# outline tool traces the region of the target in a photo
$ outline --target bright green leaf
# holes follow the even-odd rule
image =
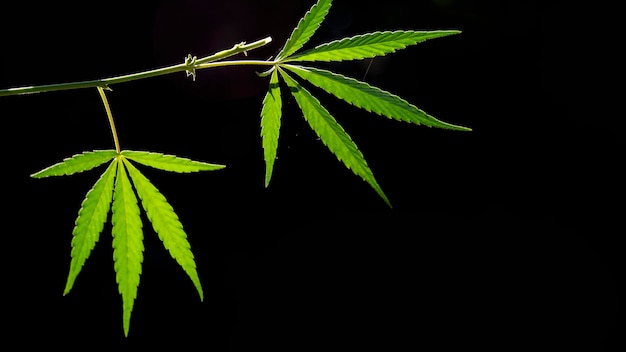
[[[213,164],[204,162],[195,161],[185,158],[153,152],[137,151],[133,151],[125,150],[120,153],[129,159],[130,159],[144,165],[167,171],[183,173],[218,170],[224,168],[224,165]]]
[[[123,321],[124,335],[128,335],[131,314],[136,296],[142,270],[143,254],[143,233],[138,202],[123,164],[119,164],[113,197],[112,214],[112,224],[114,269],[116,273],[116,279],[123,303]]]
[[[117,165],[117,159],[114,159],[92,188],[87,194],[81,206],[73,231],[71,256],[72,258],[69,273],[64,291],[64,295],[70,292],[76,278],[99,238],[105,224],[112,201],[115,176]]]
[[[333,95],[367,111],[390,118],[411,123],[440,128],[467,131],[472,129],[465,127],[451,124],[439,120],[397,96],[385,91],[348,77],[325,70],[315,68],[290,65],[285,65],[285,67],[307,81]]]
[[[330,9],[332,1],[330,0],[319,0],[304,16],[300,21],[285,44],[283,48],[277,56],[276,60],[280,60],[288,57],[299,49],[308,42],[318,28]]]
[[[128,170],[149,220],[152,224],[153,228],[166,248],[191,279],[197,290],[201,300],[203,300],[203,292],[197,272],[193,254],[182,225],[172,207],[166,199],[152,183],[135,167],[126,159],[123,158],[124,162]]]
[[[333,154],[358,176],[359,176],[369,184],[390,207],[391,205],[388,199],[376,181],[373,174],[359,149],[350,137],[316,98],[311,95],[308,91],[281,69],[280,73],[292,93],[306,120],[317,135]]]
[[[282,99],[281,98],[277,70],[273,70],[270,80],[268,91],[263,100],[263,105],[261,113],[261,130],[262,142],[266,167],[265,186],[268,186],[271,178],[274,162],[276,158],[281,120]]]
[[[86,171],[96,167],[114,158],[117,154],[115,150],[96,150],[98,151],[84,152],[65,159],[61,162],[44,169],[32,175],[33,178],[40,178],[52,176],[70,175],[76,173]]]
[[[382,56],[421,42],[431,39],[447,36],[460,33],[460,31],[454,30],[439,30],[435,31],[386,31],[369,33],[355,36],[319,45],[314,48],[295,55],[283,61],[333,61],[356,60],[378,56]]]

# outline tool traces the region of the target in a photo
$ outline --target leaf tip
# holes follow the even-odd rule
[[[458,131],[465,132],[471,132],[474,130],[470,127],[469,127],[458,125],[454,125],[456,130]]]
[[[125,306],[123,316],[123,325],[124,335],[127,339],[129,333],[130,323],[131,314],[132,306],[128,311]]]
[[[70,293],[74,283],[75,275],[73,278],[70,273],[70,275],[67,280],[66,283],[63,293],[63,296],[65,296]]]
[[[273,165],[268,165],[266,169],[266,171],[264,183],[265,188],[268,188],[272,177]]]
[[[196,283],[195,281],[197,291],[199,296],[200,302],[204,302],[204,295],[202,287],[199,281],[199,279]]]
[[[393,207],[389,199],[388,198],[380,188],[377,192],[379,195],[387,205],[391,210]]]

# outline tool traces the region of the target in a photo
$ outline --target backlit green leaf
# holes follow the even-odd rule
[[[261,129],[262,143],[264,151],[264,157],[266,166],[265,185],[267,187],[271,179],[274,162],[276,158],[281,120],[282,99],[281,98],[277,70],[273,70],[270,80],[268,91],[263,100],[263,105],[261,113]]]
[[[333,61],[356,60],[378,56],[382,56],[421,42],[431,39],[447,36],[460,33],[460,31],[454,30],[439,30],[435,31],[386,31],[369,33],[355,36],[319,45],[314,48],[295,55],[283,61]]]
[[[155,231],[166,248],[191,279],[197,290],[201,300],[203,300],[203,293],[199,278],[196,270],[196,266],[193,254],[182,225],[172,207],[166,199],[152,183],[135,167],[127,159],[123,159],[137,191],[147,215]]]
[[[390,202],[376,181],[373,174],[359,149],[349,136],[326,109],[321,105],[319,101],[297,82],[281,69],[280,73],[293,95],[305,118],[316,134],[335,156],[357,175],[367,182],[390,207]]]
[[[472,130],[469,128],[448,123],[439,120],[420,109],[397,96],[385,91],[348,77],[325,70],[315,68],[290,65],[285,65],[285,67],[307,81],[333,95],[345,101],[358,107],[377,114],[401,121],[433,127],[466,131]]]
[[[117,154],[115,150],[96,150],[98,151],[84,152],[65,159],[61,162],[44,169],[32,175],[33,178],[40,178],[52,176],[70,175],[76,173],[86,171],[96,167],[114,158]]]
[[[120,153],[127,158],[144,165],[167,171],[183,173],[218,170],[224,168],[224,165],[213,164],[199,161],[195,161],[185,158],[153,152],[137,151],[133,151],[125,150]]]
[[[124,335],[128,335],[131,314],[139,285],[143,259],[143,239],[142,224],[137,199],[123,164],[118,165],[112,208],[112,224],[114,268],[119,291],[122,297],[123,307],[123,321]]]
[[[304,16],[300,21],[285,44],[283,48],[277,56],[276,60],[280,60],[289,56],[301,48],[305,44],[306,44],[318,28],[330,9],[332,1],[330,0],[319,0]]]
[[[70,292],[76,278],[99,238],[105,224],[112,201],[115,176],[117,165],[117,159],[114,159],[92,188],[87,194],[81,206],[73,231],[71,256],[72,258],[69,273],[64,291],[64,295]]]

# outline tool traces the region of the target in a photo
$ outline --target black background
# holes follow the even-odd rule
[[[228,165],[224,170],[186,176],[141,168],[172,204],[184,225],[195,255],[206,298],[201,303],[192,285],[145,222],[145,261],[128,339],[123,337],[121,305],[113,271],[110,229],[108,225],[68,296],[61,296],[70,260],[71,229],[82,200],[102,169],[68,177],[34,180],[29,175],[66,157],[86,150],[114,148],[102,103],[94,89],[1,98],[4,196],[2,242],[3,344],[17,343],[21,349],[42,345],[74,350],[81,344],[119,350],[156,346],[220,351],[387,350],[405,349],[433,351],[477,347],[485,351],[538,350],[616,351],[623,347],[623,210],[623,113],[617,106],[615,47],[601,44],[615,29],[611,8],[566,2],[452,0],[372,3],[336,0],[327,19],[307,46],[376,30],[415,29],[461,29],[461,35],[432,40],[371,61],[347,62],[325,66],[394,93],[444,121],[472,127],[472,132],[457,132],[410,125],[366,113],[313,90],[359,146],[394,208],[389,209],[371,188],[339,163],[314,135],[290,98],[286,97],[278,156],[271,185],[266,190],[258,113],[268,80],[255,76],[256,67],[228,67],[199,72],[196,83],[181,74],[119,84],[108,94],[123,149],[149,150]],[[180,63],[187,54],[202,56],[271,35],[273,42],[248,54],[251,59],[265,59],[276,54],[312,1],[184,1],[75,4],[8,2],[1,9],[0,88],[96,79]]]

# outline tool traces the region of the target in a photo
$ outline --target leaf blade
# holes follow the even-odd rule
[[[276,60],[279,61],[289,56],[301,48],[311,38],[322,22],[327,14],[332,4],[332,0],[318,0],[305,14],[303,18],[301,18],[296,27],[292,32],[291,35],[277,56]]]
[[[463,131],[471,131],[470,128],[445,122],[434,117],[403,99],[393,94],[360,81],[335,73],[325,70],[316,68],[290,65],[284,65],[287,69],[316,86],[337,97],[355,106],[388,118],[420,125],[439,128]]]
[[[458,30],[408,31],[399,30],[397,31],[380,31],[358,35],[318,45],[316,47],[290,57],[284,62],[299,61],[338,61],[357,60],[379,56],[383,56],[422,42],[428,40],[452,35],[462,33]]]
[[[378,184],[372,172],[358,147],[349,136],[326,109],[322,106],[318,100],[296,81],[288,75],[285,71],[280,69],[281,76],[290,89],[305,118],[316,134],[326,146],[348,169],[368,183],[383,200],[391,207],[391,203]]]
[[[166,171],[182,173],[187,173],[203,171],[210,171],[222,169],[226,165],[215,164],[197,161],[186,158],[176,156],[153,152],[124,150],[120,153],[127,158],[147,166]]]
[[[69,175],[89,170],[94,168],[114,158],[118,153],[114,150],[96,150],[94,151],[89,151],[66,158],[61,162],[57,163],[31,175],[34,178],[41,178],[55,176]]]
[[[91,189],[87,194],[81,206],[73,231],[70,269],[63,295],[68,294],[73,286],[75,280],[98,240],[103,229],[110,209],[113,196],[114,183],[117,166],[117,159],[114,159]]]
[[[269,88],[263,100],[261,115],[261,130],[262,144],[264,151],[264,157],[266,166],[265,181],[265,187],[268,187],[272,175],[274,163],[276,158],[279,138],[279,133],[281,124],[282,102],[277,70],[274,69],[270,78]]]
[[[128,336],[131,315],[141,275],[143,258],[143,234],[139,206],[129,178],[125,170],[124,165],[120,164],[117,169],[117,174],[113,196],[112,215],[112,224],[114,269],[116,273],[116,280],[118,284],[118,290],[122,297],[123,307],[123,321],[124,335]]]
[[[192,281],[202,301],[204,297],[202,287],[197,273],[195,261],[187,236],[177,215],[172,207],[161,193],[134,165],[124,158],[123,161],[129,172],[145,211],[153,227],[159,238],[172,257],[182,268]]]

